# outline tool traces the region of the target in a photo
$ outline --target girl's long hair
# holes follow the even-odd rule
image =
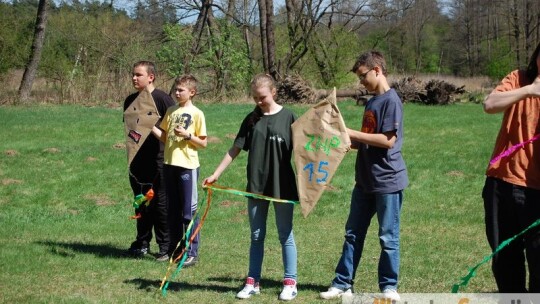
[[[531,57],[528,65],[526,71],[527,76],[531,84],[539,75],[538,72],[537,59],[540,52],[540,43],[539,43],[536,48]]]

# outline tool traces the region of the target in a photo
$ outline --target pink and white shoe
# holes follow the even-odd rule
[[[288,301],[293,300],[297,295],[298,294],[296,280],[289,278],[287,278],[283,280],[283,288],[279,296],[279,300]]]
[[[248,277],[244,286],[242,290],[237,293],[236,298],[241,299],[247,299],[256,294],[260,294],[260,287],[259,282],[255,282],[254,278],[250,277]]]

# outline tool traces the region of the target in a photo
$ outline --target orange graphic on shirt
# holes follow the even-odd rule
[[[375,133],[377,124],[376,118],[374,112],[370,110],[367,110],[364,114],[361,131],[363,132],[372,134]]]

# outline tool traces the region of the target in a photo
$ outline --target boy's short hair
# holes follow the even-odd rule
[[[359,56],[353,66],[351,70],[355,74],[360,66],[365,66],[370,69],[375,68],[373,67],[378,66],[381,68],[383,75],[387,76],[386,63],[384,57],[382,53],[378,51],[373,50],[364,53]]]
[[[198,81],[196,77],[190,74],[179,76],[174,80],[174,82],[175,86],[180,85],[184,86],[191,90],[193,90],[197,93],[197,89]]]
[[[134,68],[141,66],[145,66],[149,75],[152,74],[155,76],[157,71],[156,66],[152,61],[148,61],[142,60],[143,61],[139,61],[134,64],[133,67]]]

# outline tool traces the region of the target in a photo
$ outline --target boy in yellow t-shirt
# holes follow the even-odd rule
[[[197,79],[191,75],[185,75],[175,78],[175,94],[177,105],[169,107],[159,127],[154,127],[153,133],[165,143],[164,166],[164,174],[167,198],[169,203],[168,210],[168,216],[170,239],[169,256],[172,256],[173,252],[192,219],[197,207],[197,183],[200,165],[197,150],[207,146],[207,137],[204,113],[192,103],[192,98],[197,94]],[[194,265],[198,260],[199,235],[197,235],[188,252],[188,257],[184,263],[184,268]]]

